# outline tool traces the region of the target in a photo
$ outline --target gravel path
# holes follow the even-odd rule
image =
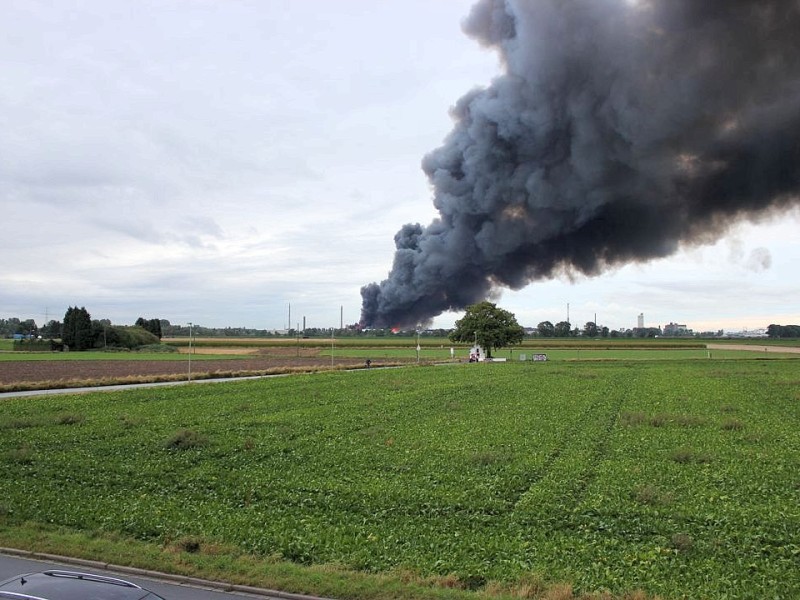
[[[734,350],[749,351],[766,352],[789,353],[800,353],[800,347],[780,346],[763,345],[741,344],[707,344],[706,347],[711,350]]]

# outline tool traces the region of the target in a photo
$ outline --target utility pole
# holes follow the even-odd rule
[[[192,323],[190,322],[188,323],[189,329],[189,350],[188,373],[188,381],[191,381],[191,366],[192,344]]]

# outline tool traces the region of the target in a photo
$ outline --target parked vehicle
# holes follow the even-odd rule
[[[40,572],[24,574],[0,582],[0,600],[146,600],[164,600],[162,597],[126,580],[95,574],[61,570],[49,570]]]

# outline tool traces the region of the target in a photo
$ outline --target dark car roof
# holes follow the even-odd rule
[[[39,600],[163,600],[158,596],[139,586],[124,580],[95,574],[56,570],[39,572],[17,576],[0,583],[0,599]]]

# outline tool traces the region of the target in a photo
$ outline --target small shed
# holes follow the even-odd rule
[[[470,348],[469,353],[469,362],[483,362],[486,358],[486,354],[483,348],[480,345],[476,344]]]

